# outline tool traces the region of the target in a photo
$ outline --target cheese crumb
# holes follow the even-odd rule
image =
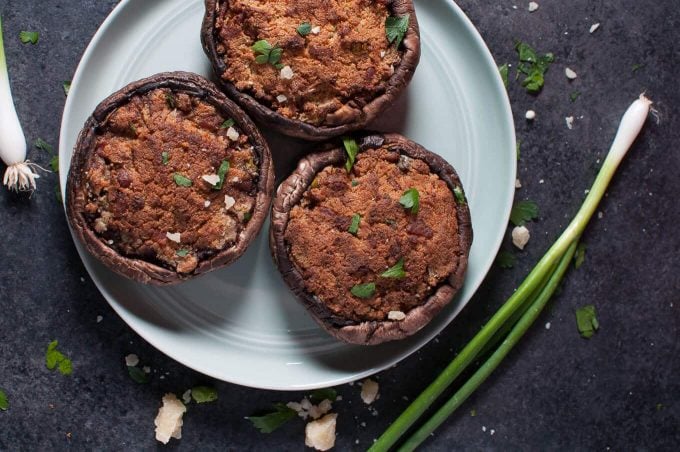
[[[536,116],[536,115],[535,111],[531,110],[528,110],[525,115],[525,118],[528,120],[534,120]]]
[[[183,423],[182,417],[186,410],[185,405],[172,393],[167,393],[162,399],[162,405],[154,422],[155,426],[156,439],[166,445],[172,438],[181,439],[181,430]]]
[[[551,328],[551,323],[549,322],[548,321],[545,325],[545,329],[548,330]]]
[[[591,26],[589,30],[589,31],[591,34],[595,32],[600,26],[600,23],[596,23],[592,25]]]
[[[287,97],[284,95],[278,95],[276,98],[277,102],[282,103],[286,102],[287,101]]]
[[[518,179],[516,179],[515,184],[515,188],[518,189],[522,188],[522,185],[520,180]]]
[[[400,321],[405,319],[406,318],[406,314],[404,312],[400,311],[390,311],[388,314],[388,318],[389,320]]]
[[[566,68],[565,69],[565,73],[566,77],[570,80],[573,80],[577,78],[577,73],[568,67]]]
[[[361,393],[361,397],[364,403],[369,405],[375,401],[378,398],[379,384],[371,379],[367,379],[363,381]]]
[[[176,243],[180,243],[181,241],[181,235],[179,232],[175,233],[174,233],[167,232],[166,235],[167,238],[172,241]]]
[[[227,211],[232,208],[235,204],[235,200],[233,197],[226,195],[225,196],[225,206]]]
[[[126,366],[130,367],[134,367],[138,365],[139,363],[139,359],[137,355],[135,354],[130,354],[126,356],[125,355],[125,360]]]
[[[571,130],[573,129],[574,117],[572,116],[568,117],[566,117],[565,120],[567,126],[569,130]]]
[[[326,451],[334,447],[336,436],[336,424],[337,414],[328,414],[322,418],[308,423],[305,429],[305,445],[320,451]]]
[[[533,12],[537,10],[539,7],[538,3],[534,2],[530,2],[528,6],[528,8],[529,12]]]
[[[182,399],[185,405],[190,403],[191,399],[191,393],[192,393],[191,389],[188,389],[183,393],[182,398]]]
[[[384,58],[386,54],[386,51],[384,50],[383,49],[380,53],[381,58]]]
[[[321,29],[321,27],[320,26],[316,26],[311,29],[311,33],[318,35],[320,33]]]
[[[151,368],[148,366],[144,366],[142,369],[144,373],[149,374],[151,373]]]
[[[293,70],[290,66],[286,65],[281,69],[280,73],[280,77],[283,79],[289,80],[293,78],[294,74]]]
[[[521,250],[523,250],[530,238],[530,233],[528,229],[524,226],[518,226],[513,229],[512,234],[512,239],[515,246]]]
[[[204,206],[207,208],[211,205],[211,201],[207,200],[204,202]]]
[[[212,174],[208,175],[203,175],[201,178],[206,182],[213,186],[217,185],[219,183],[220,179],[218,175],[216,174]]]
[[[239,134],[234,127],[229,127],[227,131],[227,137],[232,141],[237,141],[240,135]]]
[[[96,318],[96,323],[99,323],[103,321],[103,316],[99,315]]]

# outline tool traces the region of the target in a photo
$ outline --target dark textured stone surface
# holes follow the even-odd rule
[[[530,225],[534,237],[513,270],[494,269],[468,307],[439,338],[395,368],[378,375],[382,392],[375,418],[360,401],[358,385],[340,387],[338,451],[365,448],[452,357],[454,352],[478,330],[564,227],[596,173],[625,107],[643,90],[655,100],[663,121],[658,125],[650,123],[620,169],[601,208],[602,219],[594,219],[584,238],[588,248],[585,266],[570,273],[559,294],[525,338],[481,389],[425,443],[428,450],[677,450],[680,445],[680,312],[680,255],[678,193],[680,189],[679,112],[680,16],[676,0],[542,1],[539,11],[529,14],[526,2],[461,0],[459,4],[478,27],[499,63],[516,61],[512,40],[519,37],[543,51],[554,51],[557,61],[547,76],[546,87],[539,96],[529,96],[514,82],[509,90],[523,151],[518,171],[523,185],[516,198],[535,200],[541,207],[541,220]],[[182,440],[171,446],[188,450],[302,450],[304,425],[299,421],[268,436],[256,433],[242,417],[275,401],[300,399],[302,395],[249,389],[212,381],[174,362],[144,342],[114,314],[88,278],[71,242],[62,209],[54,197],[55,173],[42,177],[32,199],[0,190],[0,228],[4,236],[0,250],[0,384],[10,399],[10,411],[0,413],[0,450],[93,450],[154,449],[153,422],[162,394],[200,383],[215,384],[221,394],[218,403],[189,407]],[[17,108],[29,142],[40,136],[56,147],[64,98],[60,82],[70,79],[87,42],[116,3],[112,0],[40,1],[0,0],[11,79]],[[56,337],[75,364],[72,378],[46,371],[43,361],[46,344]],[[597,306],[601,330],[591,341],[580,338],[575,328],[574,309],[590,302]],[[137,353],[157,371],[149,385],[139,386],[128,378],[122,359],[127,353]],[[38,46],[21,45],[16,34],[26,29],[42,32]],[[30,159],[46,165],[51,156],[31,148]],[[522,118],[529,107],[537,111],[537,120],[529,124]],[[570,84],[563,75],[567,65],[580,76]],[[576,116],[574,131],[566,129],[564,116]],[[569,94],[576,89],[583,94],[575,103],[569,102]],[[587,29],[597,21],[603,25],[592,36]]]

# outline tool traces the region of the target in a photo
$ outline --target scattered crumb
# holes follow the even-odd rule
[[[144,373],[149,374],[151,373],[151,368],[148,366],[144,366],[142,369]]]
[[[191,389],[187,389],[183,394],[182,397],[182,401],[183,401],[185,405],[190,403],[191,399]]]
[[[378,383],[370,379],[366,379],[363,383],[361,393],[361,397],[364,402],[369,405],[375,401],[378,397],[379,385]]]
[[[566,68],[565,69],[565,75],[569,80],[573,80],[577,78],[578,76],[575,71],[574,71],[568,67]]]
[[[490,429],[490,435],[494,435],[495,434],[495,430],[494,429]]]
[[[388,318],[389,320],[400,321],[405,319],[406,318],[406,314],[404,312],[400,311],[390,311],[388,314]]]
[[[227,137],[232,141],[236,141],[238,140],[240,135],[236,130],[234,127],[229,127],[227,131]]]
[[[176,243],[180,243],[181,241],[181,235],[179,232],[175,233],[167,232],[166,235],[167,238],[172,241]]]
[[[289,80],[293,78],[294,74],[293,70],[290,66],[286,65],[281,69],[280,73],[280,77],[283,79]]]
[[[287,97],[284,95],[278,95],[276,98],[277,102],[282,103],[286,102],[287,101]]]
[[[571,130],[573,129],[574,117],[572,116],[568,116],[570,117],[565,117],[565,121],[567,126],[569,130]]]
[[[602,219],[604,215],[602,211],[599,211],[597,215],[598,219]]]
[[[551,323],[549,322],[548,321],[545,325],[545,329],[548,330],[551,328]]]
[[[536,116],[536,114],[534,110],[528,110],[525,115],[525,118],[528,120],[534,120]]]
[[[321,451],[325,451],[334,448],[336,436],[336,424],[337,414],[328,414],[322,418],[308,423],[305,429],[305,445]]]
[[[535,2],[530,2],[528,6],[528,8],[529,12],[533,12],[537,10],[539,8],[539,4]]]
[[[225,195],[225,206],[227,211],[232,208],[235,204],[235,199],[232,197],[228,195]]]
[[[130,367],[134,367],[138,365],[139,363],[139,359],[137,355],[135,354],[130,354],[125,357],[126,366]]]
[[[172,393],[167,393],[162,399],[162,405],[154,422],[155,426],[156,439],[166,445],[172,438],[181,439],[181,430],[183,423],[182,417],[186,410],[185,405]]]
[[[80,281],[84,283],[85,282],[85,278],[84,277],[80,277]]]
[[[317,405],[312,404],[306,397],[300,403],[294,402],[288,402],[285,406],[297,412],[298,416],[305,420],[309,417],[313,419],[317,419],[329,412],[332,408],[332,402],[326,398]]]
[[[320,26],[316,26],[311,29],[311,33],[318,35],[320,33],[321,29],[321,27]]]
[[[486,432],[487,429],[486,426],[482,426],[482,431],[485,432]]]
[[[589,30],[589,31],[591,34],[595,32],[600,26],[600,23],[596,23],[592,25],[591,26]]]
[[[512,231],[512,239],[515,246],[521,250],[523,250],[530,238],[530,233],[528,229],[524,226],[516,226]]]
[[[96,318],[96,323],[99,323],[103,321],[103,316],[99,315]]]
[[[540,179],[539,182],[539,184],[544,184],[545,180],[544,182],[544,179]]]
[[[518,189],[522,188],[522,185],[519,179],[516,179],[515,184],[515,188]]]
[[[201,177],[204,181],[213,186],[217,185],[219,183],[220,179],[218,175],[216,174],[212,174],[208,175],[204,175]]]
[[[207,200],[204,202],[204,206],[207,208],[211,205],[211,201]]]

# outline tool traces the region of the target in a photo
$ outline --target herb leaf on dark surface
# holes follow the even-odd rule
[[[524,226],[528,222],[538,218],[539,214],[539,209],[536,203],[529,201],[518,201],[513,207],[510,216],[510,222],[516,226]]]
[[[287,422],[297,416],[297,412],[282,403],[278,403],[274,405],[274,411],[260,416],[251,416],[245,417],[262,433],[271,433],[279,428]]]

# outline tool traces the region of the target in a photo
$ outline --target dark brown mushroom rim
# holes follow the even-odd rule
[[[158,285],[174,284],[229,264],[239,258],[259,232],[269,210],[274,186],[274,172],[269,149],[266,142],[252,120],[235,104],[231,101],[211,82],[197,75],[183,72],[171,72],[158,74],[130,84],[110,96],[99,104],[81,131],[74,149],[67,180],[66,195],[67,216],[72,230],[88,251],[115,272],[140,282]],[[254,193],[254,205],[246,224],[240,229],[232,246],[200,255],[195,269],[191,273],[183,274],[157,260],[144,257],[129,257],[121,254],[96,233],[85,217],[86,191],[86,170],[88,159],[96,150],[95,145],[98,134],[112,113],[135,97],[163,88],[168,89],[175,95],[186,94],[215,108],[216,112],[226,118],[231,118],[242,133],[246,135],[253,148],[254,162],[259,170]]]
[[[317,322],[329,333],[336,338],[349,343],[363,345],[372,345],[405,338],[414,334],[428,324],[452,299],[462,285],[467,268],[468,258],[473,236],[470,214],[460,180],[454,168],[441,157],[398,134],[372,134],[357,138],[360,152],[383,147],[411,158],[424,161],[433,173],[446,183],[449,189],[456,194],[459,254],[454,270],[439,286],[435,287],[423,303],[405,313],[405,319],[398,321],[389,320],[357,322],[335,315],[314,295],[306,291],[303,277],[292,261],[285,235],[289,223],[291,210],[297,205],[320,171],[329,166],[345,164],[347,154],[340,143],[326,144],[321,151],[310,154],[302,159],[295,170],[278,188],[273,204],[270,231],[270,248],[274,261],[287,284]]]
[[[361,105],[353,101],[349,101],[333,115],[335,124],[329,125],[315,126],[299,120],[289,118],[278,113],[252,96],[239,90],[231,83],[220,77],[228,68],[217,49],[217,40],[215,24],[220,4],[227,0],[205,0],[205,12],[201,32],[201,39],[204,50],[210,61],[217,76],[217,82],[224,91],[255,119],[286,135],[314,141],[335,137],[365,128],[369,123],[375,119],[395,101],[412,79],[421,55],[419,28],[412,0],[392,0],[389,7],[394,16],[409,16],[409,26],[402,43],[403,53],[401,62],[395,69],[394,73],[384,86],[384,91],[368,103]]]

